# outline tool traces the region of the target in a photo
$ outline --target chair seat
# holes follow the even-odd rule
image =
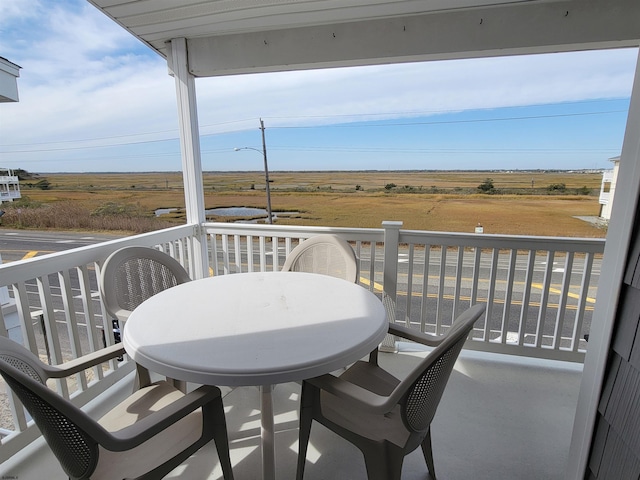
[[[0,336],[0,374],[28,411],[69,478],[100,480],[140,479],[153,480],[163,478],[213,439],[225,480],[234,480],[229,454],[225,415],[220,388],[203,385],[188,393],[184,393],[168,381],[146,384],[97,421],[47,385],[47,380],[66,378],[125,354],[122,346],[112,346],[60,365],[52,366],[42,363],[34,353],[10,339]]]
[[[401,382],[397,378],[377,365],[364,361],[358,361],[346,370],[340,377],[344,380],[351,382],[379,395],[388,396],[396,387]]]
[[[396,405],[392,411],[385,415],[371,414],[338,397],[323,391],[321,395],[321,405],[322,413],[325,419],[346,430],[373,441],[377,442],[388,441],[403,449],[410,435],[402,422],[400,405]],[[341,379],[360,386],[379,395],[388,396],[401,381],[378,366],[359,360],[340,376]]]
[[[202,414],[201,409],[197,409],[179,421],[168,427],[143,444],[125,452],[112,452],[100,447],[99,461],[96,470],[91,476],[92,480],[108,480],[130,478],[135,478],[149,471],[155,466],[177,455],[184,449],[184,445],[191,444],[197,441],[201,434],[202,426]],[[182,392],[166,381],[162,381],[137,391],[100,419],[98,423],[112,433],[134,424],[154,412],[158,411],[184,396]]]

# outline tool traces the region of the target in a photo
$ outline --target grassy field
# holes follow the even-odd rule
[[[597,216],[599,211],[598,195],[601,179],[600,173],[540,172],[426,172],[391,171],[387,172],[271,172],[272,207],[274,212],[295,211],[300,213],[291,217],[277,220],[279,224],[313,225],[378,228],[383,220],[402,220],[406,229],[471,232],[479,222],[487,233],[589,237],[605,237],[606,231],[574,216]],[[34,201],[49,205],[61,202],[80,204],[93,211],[108,203],[132,206],[139,211],[150,214],[159,208],[179,208],[176,213],[162,218],[179,222],[184,221],[184,199],[181,173],[108,173],[104,174],[52,174],[42,175],[50,184],[49,190],[28,187],[36,181],[23,181],[22,194]],[[204,177],[205,205],[207,209],[227,206],[266,207],[263,172],[205,172]],[[478,185],[492,178],[493,194],[478,193]],[[228,217],[210,217],[217,221],[233,221]]]

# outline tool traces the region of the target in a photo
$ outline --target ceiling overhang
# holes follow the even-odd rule
[[[636,46],[640,43],[640,2],[635,0],[440,0],[184,0],[88,0],[165,58],[169,56],[168,42],[175,38],[186,38],[190,73],[197,77],[318,68],[490,56]]]

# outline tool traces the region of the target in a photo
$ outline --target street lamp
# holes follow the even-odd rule
[[[264,167],[266,187],[267,205],[267,216],[269,224],[273,224],[271,204],[270,187],[270,183],[268,169],[267,157],[266,148],[264,140],[264,129],[263,124],[261,119],[261,124],[263,144],[263,150],[261,151],[255,148],[249,147],[238,147],[234,148],[235,151],[246,150],[252,150],[262,154],[264,161]]]

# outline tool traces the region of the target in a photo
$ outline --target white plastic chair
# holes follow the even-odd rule
[[[404,379],[398,379],[377,365],[375,356],[369,361],[359,361],[338,377],[329,374],[304,381],[302,389],[297,480],[303,480],[306,453],[313,419],[357,446],[363,452],[369,480],[400,480],[404,457],[421,445],[430,475],[435,480],[435,474],[431,444],[430,426],[456,360],[475,322],[484,314],[486,304],[478,304],[462,313],[445,335],[436,337],[391,324],[388,331],[392,334],[427,345],[435,347]]]
[[[232,480],[233,476],[229,454],[228,436],[220,389],[214,386],[203,386],[186,395],[165,381],[144,386],[97,421],[45,385],[50,378],[64,378],[124,354],[124,349],[118,344],[59,366],[50,366],[43,363],[30,351],[6,337],[0,337],[0,373],[31,415],[66,474],[72,479],[110,480],[119,479],[161,479],[214,438],[225,480]]]
[[[335,235],[323,234],[308,238],[294,248],[286,258],[282,271],[288,271],[305,272],[322,274],[344,279],[356,283],[359,278],[359,262],[353,249],[348,242]]]
[[[191,280],[188,274],[179,262],[163,252],[149,247],[129,246],[120,249],[114,252],[106,259],[101,270],[100,281],[100,294],[108,314],[119,322],[118,328],[122,328],[133,310],[144,301],[156,294],[167,289]],[[138,364],[136,364],[138,379],[141,385],[147,385],[151,383],[150,373],[147,369]],[[182,391],[186,391],[186,384],[176,380],[174,384],[180,387]]]

